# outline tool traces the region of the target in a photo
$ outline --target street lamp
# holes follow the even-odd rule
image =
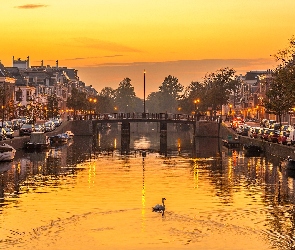
[[[144,68],[144,116],[146,112],[145,101],[145,76],[146,72]]]
[[[195,100],[194,101],[195,115],[196,118],[197,116],[198,105],[196,104],[199,104],[200,100],[199,98]]]

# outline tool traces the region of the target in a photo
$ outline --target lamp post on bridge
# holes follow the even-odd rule
[[[143,105],[144,103],[144,109],[143,111],[144,115],[144,119],[145,117],[146,110],[145,103],[145,76],[146,72],[144,68],[144,101]]]

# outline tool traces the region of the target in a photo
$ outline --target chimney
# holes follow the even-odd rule
[[[56,60],[56,68],[58,68],[58,60]]]

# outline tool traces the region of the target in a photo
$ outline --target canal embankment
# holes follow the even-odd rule
[[[19,149],[23,149],[24,146],[26,142],[27,142],[30,140],[30,136],[15,136],[13,139],[7,139],[2,141],[2,143],[6,143],[12,146],[17,150]],[[70,121],[63,121],[62,124],[53,131],[49,132],[46,133],[47,136],[52,136],[72,129],[72,122]],[[16,134],[18,135],[18,133]]]
[[[258,146],[267,154],[277,157],[281,159],[285,159],[289,156],[290,156],[295,159],[295,147],[293,146],[282,145],[282,144],[265,141],[261,139],[250,138],[249,136],[243,136],[236,134],[234,130],[230,128],[224,123],[222,123],[220,127],[220,131],[219,136],[222,140],[228,140],[229,137],[232,140],[238,141],[241,146],[244,145],[253,145]]]

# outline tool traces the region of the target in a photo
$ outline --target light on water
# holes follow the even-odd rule
[[[158,142],[154,137],[135,134],[131,136],[131,155],[120,155],[118,133],[99,134],[98,149],[92,143],[92,138],[75,138],[73,143],[62,148],[57,148],[45,153],[20,153],[1,174],[0,249],[120,249],[274,249],[294,249],[294,180],[291,174],[279,167],[279,161],[266,156],[246,158],[243,151],[222,148],[210,156],[194,158],[191,153],[191,137],[188,132],[169,133],[168,153],[165,157],[157,152]],[[152,212],[152,207],[161,203],[164,196],[165,198],[165,214]],[[141,155],[144,149],[147,156]],[[111,151],[111,147],[118,149]]]

